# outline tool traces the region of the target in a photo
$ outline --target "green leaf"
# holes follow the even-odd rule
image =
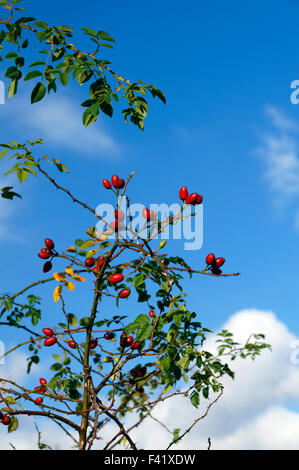
[[[37,102],[43,99],[46,93],[46,87],[42,82],[38,82],[34,88],[31,95],[31,102],[32,104]]]
[[[144,284],[145,278],[144,274],[142,273],[141,273],[137,275],[133,278],[133,284],[135,288],[139,287],[140,285]]]
[[[19,169],[18,171],[17,169],[17,176],[20,182],[23,183],[28,177],[28,172],[24,170]]]
[[[25,81],[27,81],[37,77],[37,76],[41,76],[43,75],[42,72],[35,70],[34,71],[28,72],[25,77],[24,80]]]
[[[199,395],[197,392],[193,392],[190,399],[191,402],[194,407],[198,408],[200,402]]]
[[[13,432],[17,430],[19,426],[18,419],[14,416],[12,416],[11,419],[11,421],[9,425],[8,426],[8,433],[9,433]]]
[[[66,86],[68,84],[69,80],[69,74],[67,73],[59,73],[58,78],[60,82],[61,82],[63,86]]]
[[[105,32],[100,30],[99,32],[98,30],[97,37],[98,37],[103,40],[108,41],[115,42],[115,41],[109,34]]]
[[[10,149],[4,149],[0,154],[0,160],[3,158]]]
[[[91,108],[87,108],[85,112],[84,111],[83,116],[82,118],[84,126],[87,127],[91,125],[97,120],[97,116],[95,116],[93,112],[92,113]]]

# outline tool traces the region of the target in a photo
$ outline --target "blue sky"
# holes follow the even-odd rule
[[[27,1],[27,13],[50,23],[74,26],[84,47],[89,47],[88,39],[80,33],[80,26],[105,30],[117,40],[115,50],[105,52],[105,57],[112,60],[114,69],[132,80],[139,79],[153,83],[165,92],[167,106],[156,100],[152,102],[143,133],[123,123],[120,114],[111,120],[105,116],[87,131],[80,127],[80,105],[87,92],[72,85],[32,107],[28,103],[28,88],[0,108],[1,141],[18,140],[33,136],[46,138],[43,153],[48,153],[64,161],[70,169],[70,176],[58,176],[59,181],[95,206],[110,199],[101,185],[101,180],[115,173],[126,177],[133,169],[137,171],[129,192],[138,203],[177,202],[179,188],[184,185],[204,195],[204,246],[199,252],[184,251],[180,242],[169,243],[169,250],[184,257],[195,268],[203,268],[205,255],[211,251],[226,258],[225,272],[242,272],[239,278],[215,279],[199,275],[186,283],[190,304],[206,326],[216,330],[235,312],[245,309],[272,311],[295,336],[299,334],[298,313],[299,165],[299,107],[290,103],[291,82],[299,78],[299,3],[295,1],[251,2],[244,5],[236,1],[190,2],[165,1],[97,3],[54,0],[48,4],[35,1]],[[41,263],[36,255],[46,235],[54,238],[58,248],[66,248],[75,238],[84,237],[84,229],[93,224],[92,218],[39,178],[24,184],[20,189],[23,195],[22,201],[0,201],[0,257],[7,273],[0,280],[0,291],[16,292],[26,282],[40,277]],[[42,291],[49,296],[48,308],[55,311],[50,296],[52,288]],[[85,309],[85,301],[78,301],[80,309]],[[3,66],[0,62],[0,78],[3,78]],[[11,333],[4,331],[12,342]]]

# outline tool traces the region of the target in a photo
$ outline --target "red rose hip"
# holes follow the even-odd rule
[[[45,239],[45,244],[48,249],[50,250],[54,249],[55,245],[53,241],[54,240],[52,240],[48,238]]]
[[[188,195],[188,191],[186,186],[182,186],[184,187],[181,187],[179,194],[180,199],[183,201],[187,199]]]
[[[70,348],[72,349],[76,349],[76,344],[73,340],[69,340],[67,343]]]
[[[111,184],[107,179],[103,179],[103,180],[102,182],[104,187],[109,190],[110,188],[111,190]]]
[[[43,272],[45,273],[49,272],[52,268],[52,263],[49,261],[47,261],[43,266]]]
[[[135,350],[139,348],[141,344],[141,342],[139,341],[135,342],[133,342],[130,347],[132,350]]]
[[[225,258],[221,257],[217,257],[219,258],[216,258],[215,264],[216,268],[220,268],[225,262]]]
[[[109,278],[109,282],[114,284],[117,283],[122,282],[124,278],[123,274],[119,273],[116,273],[112,275]]]
[[[54,336],[49,336],[49,337],[45,339],[44,344],[44,346],[48,346],[48,347],[53,345],[57,342],[57,338]]]
[[[2,424],[7,425],[9,425],[11,421],[11,418],[9,414],[5,414],[2,419],[2,421],[1,419]]]
[[[46,336],[52,336],[54,335],[54,331],[50,328],[45,328],[42,330],[43,332]]]
[[[39,405],[43,403],[43,398],[41,397],[37,397],[35,401],[35,403]]]
[[[122,298],[126,298],[130,295],[131,291],[130,289],[122,289],[119,293],[119,297]]]
[[[207,255],[206,258],[206,264],[209,265],[214,265],[216,258],[215,260],[215,255],[212,253],[211,253]]]
[[[149,315],[152,319],[155,315],[155,313],[152,309],[149,313]]]
[[[39,379],[41,386],[42,384],[42,386],[47,384],[47,383],[46,379],[42,378]]]
[[[91,258],[87,258],[84,263],[86,267],[91,268],[95,265],[96,260],[92,257]]]
[[[119,176],[114,174],[111,179],[111,182],[115,189],[116,188],[120,188],[118,187],[122,184],[120,178],[118,177]]]
[[[191,194],[186,198],[186,204],[193,204],[196,200],[198,196],[198,192],[197,194],[196,192]]]

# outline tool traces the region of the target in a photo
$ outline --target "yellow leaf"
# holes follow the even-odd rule
[[[71,267],[67,267],[66,266],[65,271],[69,276],[73,277],[74,273],[73,269]]]
[[[64,284],[66,288],[72,291],[75,289],[75,286],[73,282],[69,281],[70,282],[67,282]]]
[[[77,250],[78,249],[74,246],[71,246],[67,248],[66,251],[72,252],[76,252]]]
[[[77,275],[74,275],[73,279],[77,281],[84,282],[85,280],[86,279],[82,277],[76,274]]]
[[[55,289],[53,295],[54,300],[56,303],[59,299],[61,295],[63,285],[62,287],[62,285],[58,285]]]
[[[86,253],[86,258],[89,258],[94,256],[98,251],[97,249],[93,249],[89,251]]]
[[[65,274],[63,273],[57,273],[57,272],[53,274],[54,279],[58,281],[59,282],[65,282],[67,280]]]

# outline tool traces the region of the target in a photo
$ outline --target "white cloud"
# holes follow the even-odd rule
[[[109,135],[104,129],[100,118],[93,126],[85,128],[82,122],[82,115],[85,108],[80,107],[80,104],[72,102],[69,98],[57,96],[49,96],[41,102],[32,105],[26,100],[20,97],[15,98],[14,101],[7,104],[6,111],[13,119],[14,128],[17,122],[19,130],[26,131],[26,137],[32,140],[36,138],[43,138],[45,142],[55,146],[60,145],[84,156],[89,155],[93,155],[101,158],[105,158],[113,156],[119,153],[119,147],[114,138]]]
[[[298,124],[289,119],[274,107],[267,107],[266,112],[271,125],[275,128],[261,134],[261,146],[256,150],[263,164],[264,168],[264,177],[268,184],[270,190],[274,196],[273,201],[277,207],[284,207],[299,195],[299,142],[297,133],[299,129]]]
[[[207,417],[203,420],[177,445],[172,449],[206,449],[208,436],[212,441],[212,449],[298,449],[299,414],[288,406],[290,405],[299,406],[299,366],[291,363],[292,345],[296,339],[295,335],[289,331],[285,324],[278,320],[273,312],[250,309],[237,312],[222,327],[234,332],[237,341],[244,342],[250,333],[265,333],[267,342],[272,344],[272,352],[266,351],[253,362],[249,359],[233,362],[232,367],[236,374],[236,380],[225,379],[225,391],[219,402],[212,407]],[[194,408],[187,398],[176,397],[159,405],[152,414],[172,430],[178,427],[184,430],[191,424],[193,420],[204,412],[208,402],[203,403],[199,410]],[[134,431],[132,436],[139,448],[150,449],[165,449],[171,440],[171,435],[154,420],[148,420]],[[35,447],[36,435],[31,422],[25,421],[16,435],[4,436],[0,439],[2,448],[8,448],[8,442],[17,443],[16,448],[29,449]],[[40,425],[44,441],[58,448],[71,448],[72,441],[55,428],[53,423],[48,424],[44,419]],[[115,429],[110,423],[103,434],[104,442],[107,442]],[[210,337],[206,349],[210,350],[215,349],[214,337]],[[128,425],[132,424],[137,417],[131,414]],[[95,448],[103,448],[103,441],[98,441]]]

